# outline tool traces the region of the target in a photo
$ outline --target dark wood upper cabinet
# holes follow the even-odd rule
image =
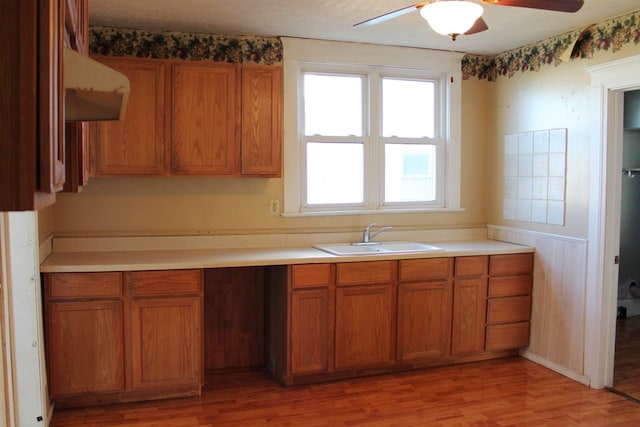
[[[0,211],[15,211],[36,210],[55,203],[55,194],[60,191],[78,191],[86,182],[88,168],[82,163],[85,158],[87,125],[82,123],[64,124],[64,109],[63,53],[65,45],[86,54],[87,50],[88,16],[88,0],[6,0],[0,3],[0,35],[3,41],[0,47],[0,55],[3,59],[0,64],[0,153]]]
[[[65,179],[64,161],[65,157],[64,147],[62,58],[64,10],[63,0],[6,0],[0,3],[0,36],[3,41],[0,47],[0,55],[3,59],[0,64],[0,170],[0,211],[34,210],[55,202],[55,193],[61,190]]]

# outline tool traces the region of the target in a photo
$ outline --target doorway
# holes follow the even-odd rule
[[[640,216],[640,90],[623,92],[622,177],[620,188],[620,234],[617,297],[617,306],[614,363],[613,388],[617,391],[640,401],[640,348],[640,262],[640,226],[637,220]]]
[[[585,322],[584,373],[589,379],[591,388],[613,387],[617,302],[618,265],[617,261],[620,245],[620,209],[621,205],[623,117],[624,92],[640,89],[640,55],[585,68],[590,76],[589,110],[590,124],[589,144],[590,156],[588,185],[589,191],[588,236],[588,250],[586,267]]]

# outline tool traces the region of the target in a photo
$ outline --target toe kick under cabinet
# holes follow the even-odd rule
[[[157,271],[81,273],[53,273],[44,275],[45,295],[45,329],[50,395],[58,407],[84,406],[94,404],[154,399],[170,397],[200,395],[203,382],[202,339],[203,274],[201,269]]]
[[[266,367],[282,384],[291,385],[433,366],[437,366],[516,355],[520,347],[528,345],[529,337],[533,264],[533,253],[473,256],[276,266],[268,268],[265,292],[266,327],[265,346]]]

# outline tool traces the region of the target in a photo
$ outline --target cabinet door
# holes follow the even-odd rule
[[[88,0],[65,0],[65,4],[66,8],[65,13],[65,24],[69,47],[85,55],[88,53]]]
[[[64,15],[65,11],[64,0],[39,1],[39,53],[38,57],[39,71],[39,119],[38,124],[40,144],[39,156],[40,168],[40,190],[45,193],[54,193],[62,190],[65,181],[64,108],[63,61]]]
[[[230,176],[238,174],[239,150],[239,107],[237,95],[238,87],[237,68],[230,64],[180,62],[172,64],[171,151],[171,174],[214,175]]]
[[[241,169],[242,175],[258,175],[276,177],[281,176],[281,154],[283,139],[283,79],[281,67],[244,64],[242,68],[242,108]]]
[[[3,42],[0,47],[0,103],[0,188],[0,211],[19,211],[40,209],[55,202],[55,192],[61,190],[64,182],[64,149],[62,59],[64,7],[61,0],[3,0],[0,15],[0,38]]]
[[[99,176],[119,175],[124,176],[145,176],[162,175],[164,171],[164,146],[165,136],[164,123],[165,106],[164,95],[165,63],[161,61],[129,58],[98,57],[99,61],[126,75],[130,82],[130,92],[125,114],[122,120],[98,123],[97,139],[95,143],[95,156],[94,175]]]
[[[452,355],[460,355],[478,353],[484,350],[487,295],[487,279],[484,277],[473,279],[456,279],[454,286],[453,316],[452,327]]]
[[[292,375],[328,372],[329,368],[331,319],[330,315],[329,288],[293,291],[291,298],[291,330],[290,334],[291,370]]]
[[[335,362],[336,369],[355,368],[374,366],[387,365],[394,363],[395,328],[395,314],[393,310],[395,303],[393,292],[394,288],[392,284],[382,284],[384,285],[340,287],[336,289]]]
[[[118,391],[124,388],[124,376],[122,305],[122,301],[66,301],[64,302],[53,302],[47,305],[47,341],[48,365],[52,398],[61,396],[93,392]]]
[[[400,284],[398,290],[398,361],[445,358],[450,354],[451,336],[451,324],[453,285],[450,281],[435,281],[422,283]]]
[[[89,170],[90,164],[88,152],[88,141],[91,123],[87,122],[74,122],[65,124],[65,135],[66,145],[65,156],[66,178],[63,190],[65,192],[80,192],[84,186],[88,183],[90,172]]]
[[[201,297],[168,297],[166,298],[141,298],[132,300],[131,334],[133,361],[133,390],[176,385],[200,385],[201,371],[201,322]]]
[[[65,161],[66,175],[63,192],[80,192],[89,179],[90,165],[88,152],[89,122],[67,122],[65,126]],[[69,47],[84,55],[88,55],[88,0],[65,0],[65,46]]]

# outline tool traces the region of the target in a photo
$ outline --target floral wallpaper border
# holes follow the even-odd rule
[[[92,26],[89,30],[90,43],[89,48],[91,54],[118,56],[129,56],[172,59],[206,60],[233,63],[252,63],[274,65],[282,65],[283,49],[281,41],[278,37],[216,35],[201,33],[161,32],[151,32],[139,30]],[[551,65],[558,66],[562,61],[592,58],[596,51],[619,51],[624,45],[632,43],[636,45],[640,44],[640,10],[580,30],[553,37],[541,42],[505,52],[495,56],[466,55],[462,61],[462,75],[465,80],[474,77],[481,80],[496,81],[498,77],[512,77],[518,73],[538,71],[542,66]]]
[[[131,29],[91,26],[89,30],[89,50],[92,55],[127,56],[144,57],[166,59],[179,59],[211,61],[233,63],[250,63],[272,65],[281,65],[282,61],[283,51],[281,40],[276,37],[239,36],[216,35],[200,33],[160,32],[153,32]]]
[[[638,45],[640,41],[640,10],[589,27],[583,30],[568,33],[548,39],[539,43],[529,45],[493,56],[466,55],[462,61],[462,69],[463,79],[469,79],[475,77],[481,80],[495,81],[499,77],[513,77],[517,72],[537,71],[544,65],[558,65],[562,62],[568,60],[592,58],[596,51],[610,51],[615,52],[621,49],[623,45],[631,43]]]

